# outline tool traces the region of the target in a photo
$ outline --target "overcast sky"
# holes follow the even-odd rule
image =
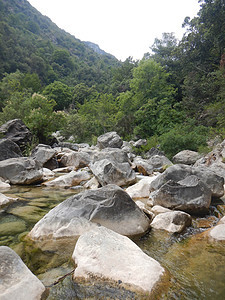
[[[192,18],[197,15],[200,7],[198,0],[62,0],[28,0],[32,6],[39,10],[42,14],[47,16],[61,28],[83,41],[90,41],[99,45],[102,49],[123,61],[131,55],[134,59],[141,59],[145,53],[149,51],[149,47],[153,44],[155,38],[161,38],[163,32],[174,32],[176,37],[180,39],[183,34],[182,24],[186,15]]]

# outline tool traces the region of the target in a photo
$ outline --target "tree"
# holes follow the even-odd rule
[[[56,102],[55,110],[62,110],[69,107],[69,106],[72,102],[73,98],[72,88],[65,84],[59,81],[54,81],[54,82],[45,87],[45,88],[43,91],[43,95],[45,95],[49,100],[52,99]]]

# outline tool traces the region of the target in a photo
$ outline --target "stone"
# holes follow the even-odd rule
[[[115,184],[119,186],[130,185],[136,181],[136,176],[134,171],[132,170],[130,161],[126,152],[120,149],[107,148],[95,153],[93,157],[92,162],[89,166],[92,172],[102,186],[109,184]]]
[[[201,156],[198,152],[189,150],[184,150],[182,151],[181,151],[174,156],[173,159],[172,159],[175,164],[181,164],[192,165],[198,160],[202,157]]]
[[[145,203],[139,200],[135,201],[136,205],[146,214],[151,221],[153,220],[154,216],[154,215],[151,211],[147,209]]]
[[[31,157],[32,158],[39,162],[41,166],[43,166],[51,159],[56,155],[56,151],[48,145],[40,144],[37,146],[32,150]]]
[[[224,183],[224,179],[208,169],[207,167],[194,167],[186,165],[181,164],[177,164],[169,167],[150,184],[150,192],[154,191],[158,189],[168,181],[171,180],[175,182],[182,180],[191,175],[194,175],[198,177],[202,182],[206,184],[211,191],[213,197],[218,197],[218,198],[222,197],[224,193],[224,189],[223,187]]]
[[[147,140],[145,139],[140,139],[135,142],[133,144],[134,147],[139,148],[143,146],[147,145]]]
[[[22,153],[18,145],[9,139],[0,139],[0,161],[5,160],[11,158],[13,158],[22,157]]]
[[[212,228],[209,232],[209,237],[217,241],[225,241],[225,216],[224,216],[215,227]]]
[[[96,228],[97,224],[100,224],[113,230],[121,234],[131,236],[144,234],[148,230],[150,221],[124,190],[115,185],[107,185],[107,186],[94,190],[88,190],[82,193],[73,196],[67,199],[46,214],[34,227],[29,234],[30,238],[34,240],[45,239],[55,239],[65,237],[77,237],[91,228]]]
[[[172,211],[168,212],[165,212],[157,215],[153,220],[151,224],[150,224],[152,228],[165,230],[169,232],[175,233],[179,233],[183,231],[186,227],[191,225],[192,219],[190,215],[186,213],[179,211]]]
[[[91,179],[84,184],[84,188],[89,189],[95,189],[99,188],[99,184],[98,180],[94,177],[91,178]]]
[[[55,176],[55,173],[49,169],[45,168],[42,169],[43,175],[43,181],[45,181],[51,179]]]
[[[153,170],[154,171],[163,172],[166,168],[167,167],[172,165],[172,163],[166,156],[162,155],[155,155],[151,156],[148,160],[148,164],[152,166]]]
[[[18,200],[18,198],[8,197],[1,193],[0,194],[0,208],[1,208],[6,205],[10,203],[14,202]]]
[[[149,164],[147,160],[143,159],[143,158],[138,156],[134,158],[133,163],[138,172],[144,175],[145,176],[147,176],[152,175],[154,170],[153,171],[153,166]]]
[[[78,185],[83,181],[86,181],[90,179],[91,177],[90,173],[86,171],[71,171],[71,172],[65,175],[60,176],[50,181],[46,182],[45,182],[42,184],[48,187],[54,187],[67,188],[72,187]]]
[[[161,156],[165,156],[164,152],[160,151],[158,148],[152,147],[145,155],[145,156],[147,159],[151,158],[151,157],[156,155]]]
[[[11,187],[9,183],[5,182],[4,181],[1,177],[0,180],[0,189],[2,190],[6,190]]]
[[[171,180],[168,181],[157,190],[149,195],[153,202],[153,205],[160,205],[167,208],[172,209],[181,210],[189,213],[198,214],[207,213],[211,202],[211,192],[207,185],[205,184],[195,176],[193,175],[186,177],[183,181],[175,182]]]
[[[72,166],[76,169],[81,168],[88,166],[91,161],[91,158],[89,154],[85,152],[76,152],[71,150],[69,153],[65,153],[61,158],[60,161],[60,165],[64,167],[71,166]]]
[[[98,149],[111,148],[121,148],[123,144],[123,142],[119,135],[115,132],[108,132],[98,137],[97,142],[97,146],[100,148]]]
[[[2,161],[0,161],[0,177],[1,177],[5,180],[10,180],[8,181],[12,184],[20,184],[24,185],[36,183],[41,181],[42,179],[42,171],[41,167],[38,162],[31,158],[21,157],[18,158],[12,158]]]
[[[132,199],[136,199],[147,198],[149,197],[149,189],[150,183],[158,176],[154,176],[148,177],[150,176],[146,176],[143,178],[135,184],[130,186],[126,189],[126,191]]]
[[[45,287],[41,282],[26,266],[18,255],[12,250],[8,247],[2,245],[0,248],[0,299],[3,300],[37,300],[41,299],[42,294],[45,292]]]
[[[78,239],[72,257],[77,265],[73,277],[74,279],[83,278],[90,279],[94,276],[98,277],[102,280],[107,279],[117,282],[120,282],[134,289],[141,290],[150,293],[161,281],[165,272],[162,266],[155,260],[147,255],[134,243],[130,239],[101,226],[84,234]]]
[[[23,122],[22,120],[18,119],[13,119],[4,124],[0,127],[0,133],[2,133],[3,134],[5,138],[9,139],[14,142],[19,146],[21,150],[25,150],[26,146],[32,142],[32,134],[30,131]]]
[[[162,206],[158,205],[156,205],[151,208],[151,212],[155,215],[162,214],[162,213],[171,212],[171,210]]]

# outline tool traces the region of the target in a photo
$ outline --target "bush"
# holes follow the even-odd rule
[[[197,151],[202,147],[207,145],[206,143],[208,134],[208,130],[206,127],[202,126],[193,126],[193,124],[188,124],[190,125],[186,125],[179,127],[177,127],[172,129],[168,132],[160,136],[159,140],[160,144],[160,149],[165,152],[165,153],[170,160],[174,155],[183,150],[190,150]]]

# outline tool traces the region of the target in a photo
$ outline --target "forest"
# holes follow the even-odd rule
[[[200,9],[197,16],[192,19],[186,17],[182,25],[185,29],[185,33],[179,42],[173,33],[163,33],[160,38],[155,38],[154,43],[140,61],[128,57],[123,63],[105,52],[97,53],[85,43],[58,28],[50,19],[42,15],[25,0],[0,0],[0,125],[11,119],[21,118],[34,135],[33,143],[48,143],[49,137],[53,132],[58,131],[69,141],[95,143],[98,136],[108,131],[116,131],[125,140],[145,138],[148,144],[141,149],[145,151],[156,145],[170,157],[184,149],[208,152],[208,141],[216,138],[225,139],[225,2],[221,0],[200,0]]]

